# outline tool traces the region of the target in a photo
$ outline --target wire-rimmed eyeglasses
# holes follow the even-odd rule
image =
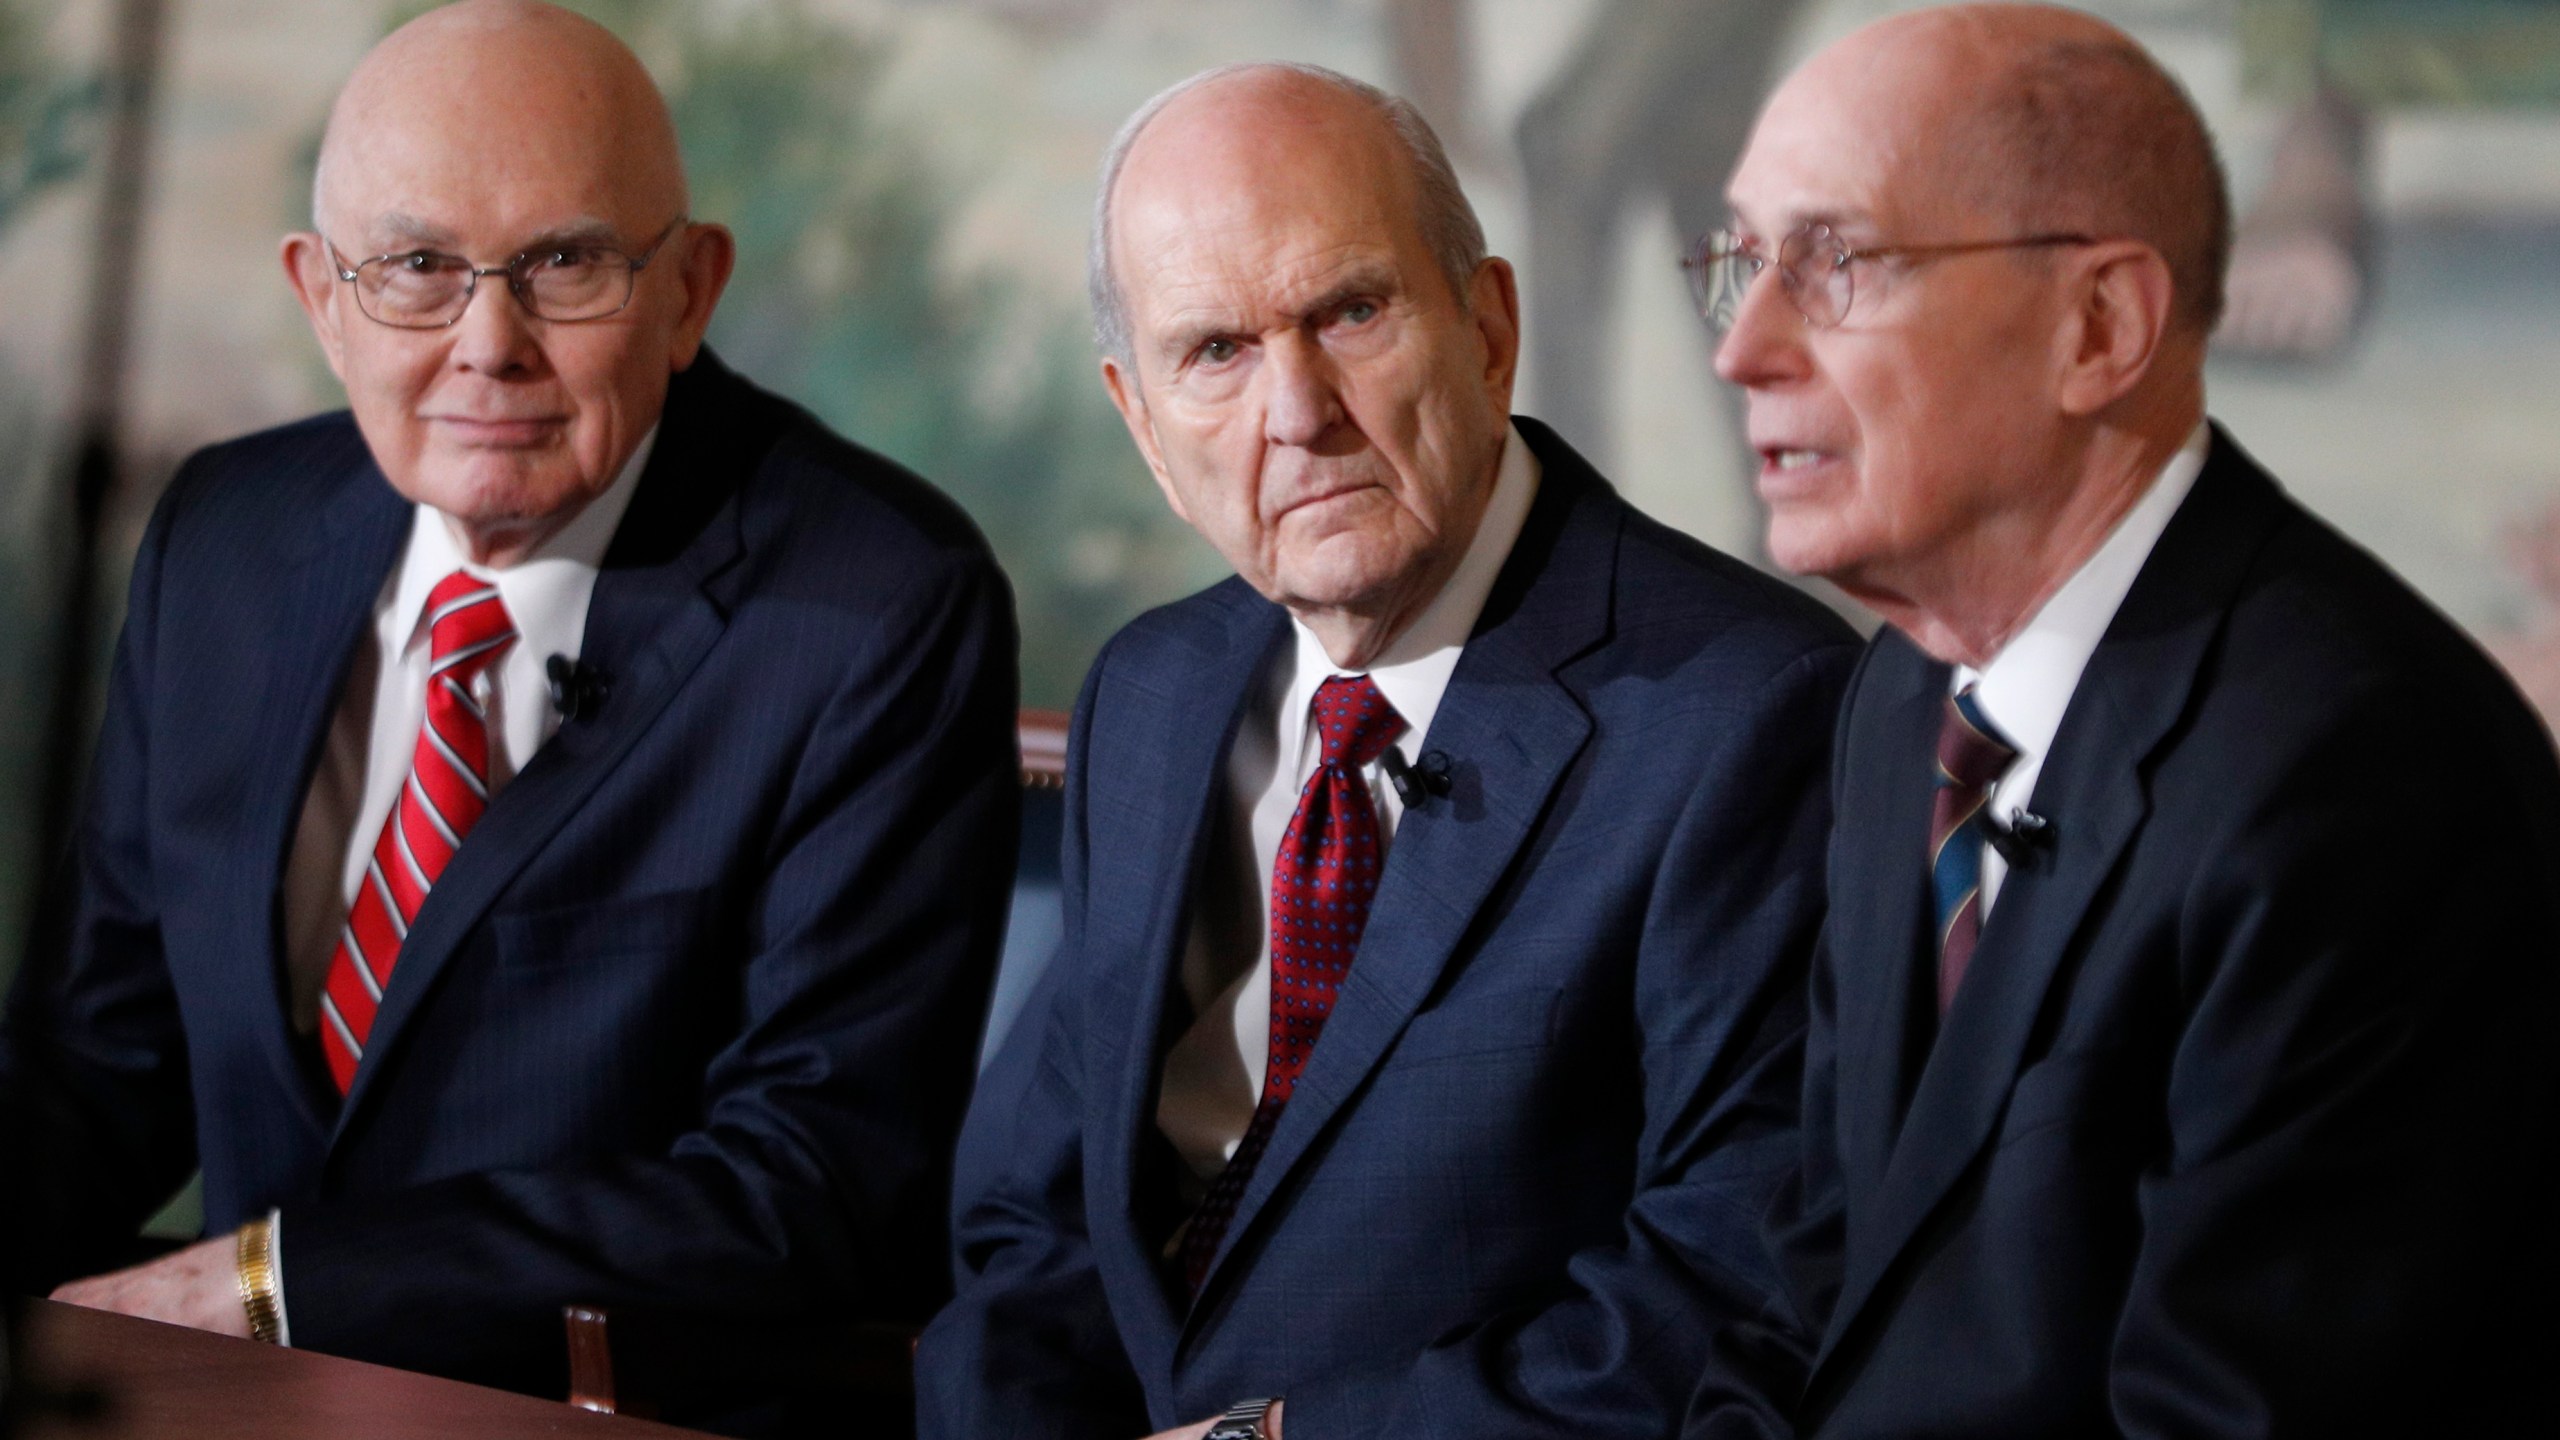
[[[353,284],[359,311],[377,323],[402,329],[433,329],[453,326],[466,312],[481,276],[504,276],[515,299],[529,314],[553,323],[604,319],[628,307],[637,277],[689,217],[678,216],[636,256],[609,245],[564,241],[528,248],[498,266],[476,267],[465,257],[428,249],[376,255],[350,266],[324,237],[323,242],[339,280]]]
[[[1783,292],[1812,328],[1831,328],[1846,319],[1855,296],[1854,263],[1893,257],[1935,257],[2001,249],[2096,244],[2099,238],[2081,233],[2051,233],[1987,240],[1857,247],[1847,244],[1824,223],[1801,227],[1781,240],[1775,261]],[[1716,230],[1699,239],[1682,261],[1701,315],[1720,335],[1733,327],[1750,284],[1770,262],[1757,243],[1731,230]]]

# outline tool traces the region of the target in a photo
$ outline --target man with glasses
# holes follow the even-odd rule
[[[1835,772],[1829,915],[1812,991],[1801,1165],[1771,1219],[1794,1310],[1727,1333],[1691,1412],[1691,1436],[2504,1435],[2547,1429],[2547,1374],[2560,1060],[2560,774],[2548,735],[2483,655],[2383,567],[2291,501],[2206,415],[2202,357],[2219,309],[2230,222],[2212,140],[2179,87],[2132,40],[2081,14],[2031,5],[1928,11],[1875,23],[1814,58],[1771,99],[1728,191],[1736,223],[1692,258],[1725,378],[1745,388],[1776,560],[1831,579],[1886,619],[1850,691]]]
[[[309,232],[285,239],[282,262],[352,409],[204,451],[175,478],[140,547],[87,813],[0,1040],[0,1270],[77,1303],[559,1395],[563,1304],[601,1305],[668,1413],[750,1430],[791,1424],[802,1328],[832,1316],[920,1322],[944,1289],[944,1181],[1004,912],[1015,831],[1014,642],[1007,588],[977,532],[933,490],[726,371],[701,345],[734,255],[725,230],[692,220],[668,112],[633,56],[600,27],[547,5],[483,0],[432,12],[383,41],[351,78],[328,123]],[[208,1241],[124,1271],[138,1225],[201,1165]]]

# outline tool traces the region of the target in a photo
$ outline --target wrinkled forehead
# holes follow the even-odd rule
[[[1212,290],[1239,304],[1253,297],[1276,299],[1308,284],[1311,276],[1351,266],[1397,270],[1431,262],[1421,233],[1413,177],[1383,122],[1355,114],[1296,111],[1247,101],[1220,111],[1212,94],[1199,103],[1169,107],[1135,143],[1114,192],[1111,261],[1141,323],[1178,292],[1189,300]]]

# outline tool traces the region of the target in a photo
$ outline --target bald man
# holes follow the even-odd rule
[[[941,495],[728,372],[701,345],[734,253],[724,229],[692,219],[667,111],[632,55],[600,27],[545,5],[486,0],[433,11],[385,40],[350,78],[326,131],[311,231],[284,240],[282,263],[351,409],[203,451],[174,480],[141,545],[85,818],[0,1042],[0,1259],[10,1280],[78,1303],[559,1395],[564,1303],[607,1307],[618,1338],[673,1357],[624,1374],[662,1389],[667,1412],[760,1429],[787,1407],[778,1336],[821,1314],[919,1321],[939,1296],[944,1175],[1001,922],[1015,826],[1013,634],[1007,590],[980,537]],[[201,1164],[208,1241],[119,1274],[138,1225]]]
[[[2202,122],[2173,81],[2125,35],[2073,11],[1984,5],[1880,21],[1816,56],[1772,97],[1728,190],[1735,225],[1699,255],[1722,376],[1745,389],[1776,560],[1835,581],[1886,620],[1850,689],[1835,773],[1829,916],[1812,986],[1801,1169],[1775,1213],[1794,1315],[1728,1333],[1691,1416],[1691,1437],[2485,1435],[2548,1430],[2555,1095],[2560,1093],[2560,766],[2537,720],[2482,654],[2384,567],[2299,507],[2206,416],[2202,356],[2219,308],[2229,229],[2220,169]]]
[[[1718,1322],[1761,1312],[1774,1282],[1752,1228],[1789,1154],[1803,970],[1818,918],[1823,763],[1852,636],[1814,602],[1637,514],[1552,430],[1510,412],[1519,302],[1428,128],[1408,105],[1326,71],[1253,65],[1196,76],[1138,113],[1105,160],[1092,259],[1103,377],[1166,500],[1237,568],[1237,578],[1133,622],[1094,663],[1069,738],[1064,938],[1046,1003],[989,1071],[1023,1080],[980,1092],[970,1136],[1003,1163],[958,1222],[964,1283],[917,1353],[921,1432],[942,1440],[1377,1435],[1659,1437],[1674,1430]]]

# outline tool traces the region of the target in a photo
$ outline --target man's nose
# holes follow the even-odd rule
[[[1775,273],[1765,273],[1744,289],[1738,301],[1734,320],[1717,345],[1713,361],[1716,374],[1728,383],[1747,388],[1801,377],[1810,361],[1803,343],[1809,326]]]
[[[1269,345],[1264,364],[1266,390],[1265,435],[1274,443],[1311,449],[1345,418],[1334,366],[1320,346],[1304,336],[1290,336]]]
[[[456,364],[485,374],[502,375],[517,373],[535,366],[541,354],[531,317],[511,288],[506,274],[480,275],[461,317],[454,324],[455,341],[453,355]]]

